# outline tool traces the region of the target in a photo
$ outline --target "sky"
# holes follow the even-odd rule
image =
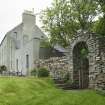
[[[16,26],[17,25],[21,23],[22,21],[22,14],[24,11],[25,10],[32,10],[33,7],[34,9],[34,13],[38,13],[42,10],[51,5],[52,0],[0,0],[0,42],[1,42],[6,33]],[[41,27],[41,24],[39,20],[40,20],[38,15],[37,18],[36,24],[40,27]]]

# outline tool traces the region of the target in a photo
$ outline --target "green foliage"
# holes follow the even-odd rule
[[[31,70],[31,74],[32,76],[36,76],[37,74],[37,70],[35,68]]]
[[[66,85],[70,85],[68,86],[72,85],[72,81],[70,79],[66,81]]]
[[[49,71],[45,68],[39,68],[35,69],[35,67],[31,72],[32,77],[33,76],[40,77],[48,77],[49,75]]]
[[[99,34],[99,36],[105,36],[105,0],[96,0],[100,8],[99,9],[99,14],[101,14],[101,17],[94,23],[93,27],[93,31]]]
[[[45,68],[39,68],[38,73],[38,77],[48,77],[49,75],[49,71]]]
[[[80,52],[80,56],[83,58],[86,58],[88,55],[88,49],[82,48]]]
[[[73,18],[75,18],[76,19],[80,27],[79,27],[82,31],[86,30],[84,31],[89,31],[90,32],[91,31],[92,23],[97,14],[97,11],[96,11],[98,7],[97,3],[95,2],[97,1],[91,0],[70,0],[71,2],[71,6],[73,13],[72,12]]]
[[[59,43],[60,44],[65,47],[68,45],[69,45],[69,40],[72,36],[78,32],[78,30],[87,31],[91,31],[92,24],[93,20],[97,14],[97,5],[96,1],[92,0],[53,0],[52,5],[52,6],[46,9],[45,12],[43,12],[41,19],[43,23],[43,27],[46,32],[48,32],[49,36],[50,36],[50,40],[51,44]]]
[[[105,0],[95,0],[98,4],[100,6],[100,10],[104,13],[105,13]]]
[[[71,74],[67,73],[64,78],[64,82],[68,82],[66,81],[70,80],[70,75]]]
[[[98,33],[100,36],[105,36],[105,16],[101,18],[94,24],[94,32]]]
[[[47,48],[51,48],[51,44],[48,40],[44,40],[40,42],[40,47]]]
[[[2,74],[3,71],[7,71],[7,67],[5,65],[1,65],[3,66],[0,66],[0,73]]]
[[[59,43],[60,44],[63,46],[67,46],[69,43],[69,38],[71,37],[78,27],[78,23],[77,25],[75,21],[72,21],[72,18],[70,14],[69,4],[67,0],[63,1],[65,0],[54,0],[52,4],[52,7],[46,9],[41,18],[42,18],[42,21],[44,25],[43,26],[44,30],[47,31],[50,37],[50,40],[51,44]],[[71,27],[76,27],[74,28]]]

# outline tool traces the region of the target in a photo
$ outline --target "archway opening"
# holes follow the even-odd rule
[[[89,82],[89,67],[88,52],[88,47],[86,43],[87,42],[81,42],[77,43],[74,47],[73,52],[73,79],[74,87],[77,88],[83,89],[88,88]]]

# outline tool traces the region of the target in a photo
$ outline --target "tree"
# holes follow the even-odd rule
[[[105,0],[95,0],[98,4],[100,7],[101,11],[105,14]]]
[[[53,0],[52,6],[46,9],[43,13],[41,18],[43,23],[43,27],[46,32],[48,32],[48,33],[50,37],[50,42],[53,44],[58,43],[65,47],[66,46],[69,44],[69,39],[74,35],[81,29],[83,31],[85,30],[90,31],[92,22],[95,17],[97,13],[96,11],[97,5],[95,1],[91,0]]]
[[[91,31],[92,24],[94,19],[97,15],[97,8],[98,6],[96,1],[92,0],[70,0],[71,2],[70,1],[71,5],[73,18],[77,18],[76,19],[80,27],[79,28],[83,31]]]
[[[69,41],[70,40],[68,40],[71,35],[76,29],[77,28],[75,23],[72,23],[75,21],[70,21],[71,19],[69,4],[67,1],[68,0],[54,0],[52,4],[52,7],[46,9],[42,16],[42,21],[44,25],[43,27],[45,30],[46,31],[47,31],[50,36],[51,40],[50,41],[52,44],[59,43],[64,46],[67,46]],[[72,29],[71,28],[73,27],[72,26],[76,28]]]
[[[98,18],[100,19],[94,23],[93,31],[97,33],[99,37],[100,36],[105,36],[105,17],[100,17],[102,18]]]
[[[101,15],[101,16],[98,21],[95,22],[93,30],[95,30],[93,31],[97,33],[101,36],[105,36],[105,0],[96,0],[100,8],[99,7],[99,11]]]

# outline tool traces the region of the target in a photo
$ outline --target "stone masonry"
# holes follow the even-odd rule
[[[50,74],[52,78],[61,79],[65,78],[65,77],[68,73],[68,66],[69,68],[68,60],[66,56],[62,57],[52,57],[48,59],[42,59],[35,61],[35,68],[39,68],[42,67],[47,68],[50,72]]]
[[[70,75],[72,82],[75,82],[75,79],[77,75],[75,75],[76,71],[74,71],[74,63],[73,65],[74,61],[73,62],[74,58],[73,58],[75,54],[74,55],[74,51],[73,53],[75,47],[80,43],[82,42],[86,45],[88,50],[88,54],[87,58],[89,62],[89,74],[87,74],[89,79],[88,87],[91,88],[95,88],[96,84],[97,84],[96,81],[97,79],[97,82],[99,78],[96,77],[100,77],[99,75],[102,73],[105,73],[105,37],[97,37],[99,36],[93,33],[89,34],[91,33],[81,33],[71,39],[70,44],[69,53],[70,51],[69,56],[69,69],[71,76]],[[81,80],[79,80],[83,77],[83,73],[79,72],[78,75],[79,87],[81,83]],[[100,84],[103,85],[103,84],[105,81],[104,79],[104,82],[102,81],[100,81]],[[80,65],[78,65],[80,63],[77,63],[76,67],[77,66],[77,67]],[[81,68],[77,69],[77,73],[79,70]],[[101,79],[102,78],[104,77],[105,78],[103,75],[102,77],[101,75]],[[78,58],[78,62],[81,62],[79,60]],[[83,82],[82,83],[83,85]]]
[[[76,88],[91,88],[105,90],[105,37],[100,37],[97,35],[93,33],[81,33],[71,39],[69,48],[69,52],[67,56],[61,57],[52,57],[48,59],[42,59],[35,61],[35,67],[43,67],[47,68],[50,72],[50,75],[54,78],[64,78],[69,72],[70,78],[71,82],[72,80],[73,86],[76,86]],[[81,49],[85,49],[88,50],[88,55],[84,58],[81,61],[80,51]]]

